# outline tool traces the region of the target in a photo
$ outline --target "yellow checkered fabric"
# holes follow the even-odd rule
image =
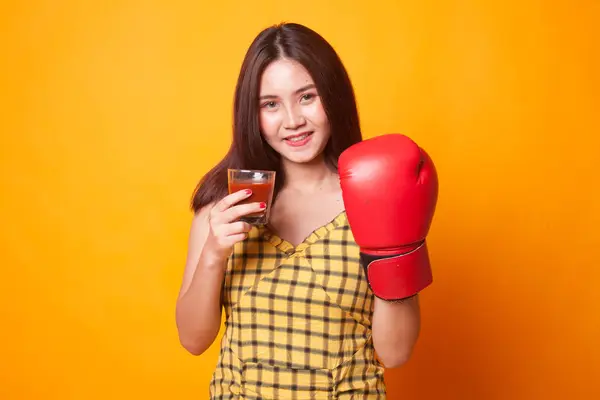
[[[210,399],[252,400],[257,399],[385,399],[385,387],[383,379],[383,366],[376,360],[371,335],[371,321],[374,299],[365,279],[359,261],[359,249],[354,240],[344,211],[328,224],[315,230],[303,243],[295,247],[273,234],[265,227],[253,228],[246,240],[237,244],[228,264],[222,292],[226,319],[226,329],[222,340],[218,363],[210,384]]]

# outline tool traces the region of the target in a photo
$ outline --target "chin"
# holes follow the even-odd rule
[[[281,156],[288,161],[299,164],[305,164],[312,163],[318,160],[322,160],[323,153],[321,149],[307,149],[303,151],[284,151],[280,152]]]

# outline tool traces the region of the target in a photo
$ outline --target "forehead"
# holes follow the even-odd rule
[[[260,90],[262,94],[274,94],[278,93],[282,94],[294,91],[301,87],[314,83],[309,73],[302,65],[295,61],[286,59],[281,59],[275,61],[268,66],[263,73]]]

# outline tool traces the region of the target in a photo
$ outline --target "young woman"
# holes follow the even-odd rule
[[[194,213],[189,240],[189,250],[177,308],[177,324],[181,343],[191,354],[200,355],[213,343],[219,332],[222,308],[227,315],[219,359],[210,386],[210,399],[384,399],[386,392],[383,377],[384,367],[397,367],[408,360],[418,336],[420,324],[418,295],[401,302],[386,302],[372,295],[359,262],[359,251],[348,225],[337,172],[337,161],[341,152],[362,139],[353,89],[345,68],[332,47],[317,33],[302,25],[289,23],[271,27],[261,32],[252,43],[244,59],[235,93],[233,142],[227,156],[198,183],[192,202]],[[228,194],[227,168],[273,170],[278,173],[268,226],[252,226],[239,220],[240,216],[264,210],[264,203],[237,204],[250,195],[242,191]]]

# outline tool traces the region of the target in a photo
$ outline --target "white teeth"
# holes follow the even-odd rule
[[[308,134],[303,134],[303,135],[291,138],[286,139],[291,142],[297,142],[302,140],[308,137]]]

